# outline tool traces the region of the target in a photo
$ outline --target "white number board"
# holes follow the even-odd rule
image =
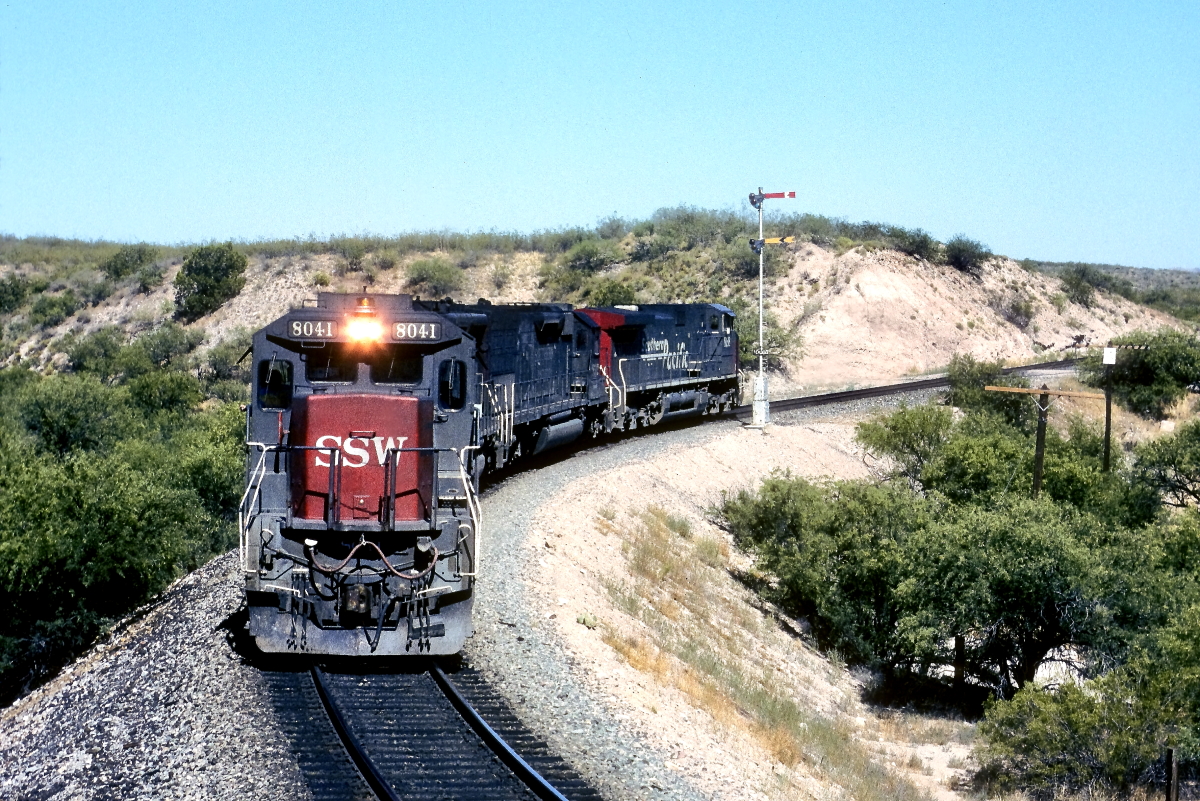
[[[437,340],[441,338],[442,330],[442,324],[434,322],[395,322],[393,326],[393,340]]]
[[[295,339],[331,339],[337,337],[337,325],[335,321],[317,320],[292,320],[289,325],[290,336]]]

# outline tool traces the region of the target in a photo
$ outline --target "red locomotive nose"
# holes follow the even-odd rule
[[[405,450],[432,446],[432,402],[413,397],[349,394],[345,395],[313,395],[296,399],[293,411],[291,439],[293,450],[291,469],[293,515],[299,518],[334,522],[373,521],[389,525],[393,522],[428,519],[434,462],[431,454]],[[388,507],[395,511],[391,521],[386,520]]]

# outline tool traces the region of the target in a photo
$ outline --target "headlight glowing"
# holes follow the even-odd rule
[[[373,319],[351,319],[346,325],[346,334],[349,339],[362,342],[367,341],[377,341],[382,338],[383,328],[379,322]]]

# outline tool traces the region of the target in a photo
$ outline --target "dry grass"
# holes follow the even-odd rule
[[[858,801],[926,798],[909,782],[876,762],[849,724],[811,713],[797,704],[778,675],[754,661],[754,644],[763,637],[770,623],[747,606],[725,568],[731,553],[725,540],[693,535],[691,526],[654,506],[627,518],[603,515],[596,522],[600,531],[620,537],[631,579],[609,581],[605,587],[616,608],[642,625],[628,626],[602,624],[602,638],[631,666],[680,691],[723,726],[740,728],[750,733],[776,760],[789,767],[801,764],[828,783],[837,785]]]

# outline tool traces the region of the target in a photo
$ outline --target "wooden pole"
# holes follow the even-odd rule
[[[1035,458],[1032,493],[1032,498],[1037,499],[1040,493],[1042,482],[1045,447],[1045,437],[1049,404],[1049,397],[1048,388],[1044,383],[1040,389],[1045,390],[1040,396],[1038,404],[1038,420],[1035,449]]]
[[[1103,471],[1106,473],[1110,472],[1111,417],[1112,395],[1112,365],[1106,365],[1106,375],[1105,398],[1106,407],[1105,414],[1105,429],[1103,463]]]
[[[1178,801],[1178,767],[1174,748],[1167,748],[1167,766],[1166,801]]]

